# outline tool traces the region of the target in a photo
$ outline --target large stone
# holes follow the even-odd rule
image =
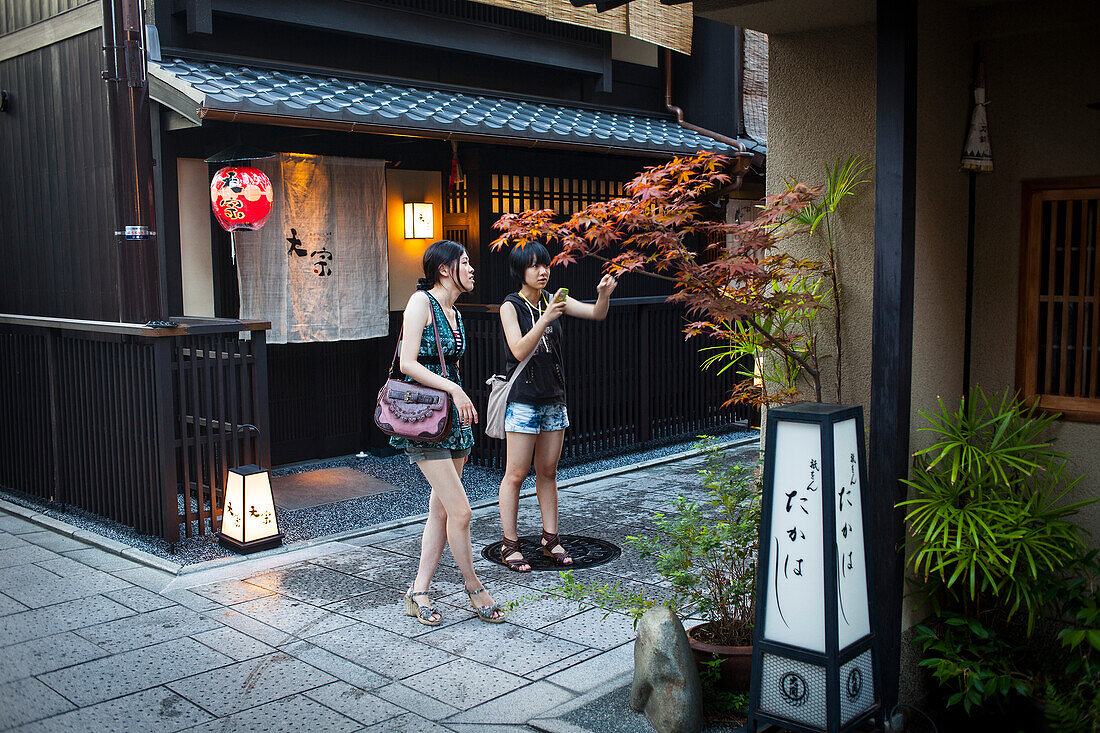
[[[638,711],[643,711],[657,733],[696,733],[700,728],[702,693],[700,680],[685,631],[681,623],[669,607],[660,606],[651,609],[644,614],[638,625],[634,653],[635,668],[631,694],[631,706]]]

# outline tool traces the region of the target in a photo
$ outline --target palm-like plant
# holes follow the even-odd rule
[[[807,229],[811,235],[819,234],[826,243],[828,251],[828,272],[831,283],[831,294],[835,310],[834,331],[835,364],[837,399],[840,400],[842,382],[841,341],[842,325],[842,296],[836,253],[836,236],[837,212],[845,198],[855,195],[856,189],[870,181],[873,165],[861,157],[850,155],[843,161],[838,157],[832,166],[824,164],[826,180],[821,196],[812,201],[809,206],[795,212],[787,225]],[[789,187],[797,184],[793,181],[787,181]]]
[[[900,504],[908,508],[911,567],[934,601],[977,618],[1003,613],[1006,622],[1021,610],[1025,613],[1029,632],[1043,609],[1039,580],[1059,573],[1078,556],[1083,545],[1081,529],[1068,520],[1090,501],[1067,503],[1064,499],[1078,481],[1067,473],[1067,456],[1055,450],[1046,435],[1057,416],[1045,415],[1008,393],[992,400],[979,390],[953,410],[941,404],[938,412],[921,411],[930,425],[919,430],[935,434],[940,439],[916,454],[912,479],[905,482],[914,489],[913,498]]]

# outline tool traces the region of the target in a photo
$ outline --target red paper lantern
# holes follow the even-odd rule
[[[227,231],[232,232],[240,230],[256,230],[262,227],[270,215],[273,201],[272,185],[270,179],[260,170],[252,167],[228,166],[217,171],[211,183],[211,199],[213,211],[220,225]]]

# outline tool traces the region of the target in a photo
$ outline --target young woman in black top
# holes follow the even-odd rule
[[[618,283],[611,275],[602,277],[597,287],[598,297],[594,304],[578,301],[559,291],[549,298],[544,293],[550,274],[548,251],[539,243],[530,243],[511,251],[509,260],[510,270],[521,286],[518,292],[509,295],[501,306],[500,316],[508,349],[509,377],[525,357],[534,354],[509,393],[505,424],[507,454],[505,475],[498,494],[503,533],[501,559],[512,571],[525,572],[530,570],[519,548],[517,523],[519,490],[533,462],[536,470],[536,490],[542,518],[542,552],[562,565],[572,565],[572,559],[561,544],[558,535],[558,505],[556,473],[563,442],[564,429],[568,426],[561,351],[563,331],[560,316],[566,315],[593,320],[603,320],[607,315],[610,295]]]

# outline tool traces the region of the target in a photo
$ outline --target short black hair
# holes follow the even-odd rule
[[[509,254],[509,269],[515,279],[523,283],[526,269],[536,265],[550,265],[551,257],[547,249],[539,242],[529,242],[522,246],[513,247]]]

